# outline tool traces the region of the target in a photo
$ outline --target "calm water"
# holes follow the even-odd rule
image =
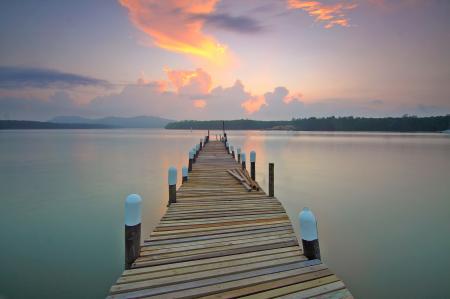
[[[305,206],[311,207],[319,220],[319,233],[323,259],[346,283],[357,298],[449,298],[450,292],[450,136],[435,134],[346,134],[290,132],[229,132],[231,144],[242,146],[246,152],[257,150],[257,179],[262,186],[267,186],[267,162],[275,162],[275,194],[284,204],[296,228],[298,212]],[[110,286],[121,273],[123,265],[123,202],[128,193],[140,193],[144,200],[143,234],[148,235],[166,209],[167,193],[166,171],[171,164],[180,167],[186,163],[188,149],[206,132],[150,130],[47,130],[43,131],[0,131],[0,298],[100,298],[105,296]]]

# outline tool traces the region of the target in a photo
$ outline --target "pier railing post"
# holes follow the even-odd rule
[[[174,167],[170,167],[168,171],[168,175],[169,193],[169,201],[168,205],[170,206],[170,204],[175,203],[176,203],[176,191],[177,173],[177,169]]]
[[[269,163],[269,195],[270,197],[274,197],[274,163]]]
[[[192,148],[193,158],[193,163],[197,162],[196,161],[196,148],[194,148],[196,147]]]
[[[241,149],[239,146],[237,149],[237,157],[238,163],[241,163]]]
[[[142,200],[140,196],[136,194],[131,194],[126,198],[125,203],[125,269],[129,269],[139,255],[140,250],[141,228],[141,216]]]
[[[185,166],[183,166],[182,169],[182,181],[183,183],[188,181],[188,168]]]
[[[246,157],[245,153],[241,153],[242,166],[242,170],[246,170]]]
[[[234,146],[230,146],[231,152],[233,159],[235,159],[235,155]]]
[[[188,171],[190,172],[192,171],[192,167],[194,156],[194,154],[192,150],[190,150],[189,152],[189,156]]]
[[[309,208],[304,208],[299,214],[300,232],[302,240],[303,250],[304,255],[310,260],[315,259],[321,260],[319,243],[318,236],[317,222],[316,218],[312,212]]]
[[[251,173],[251,176],[252,180],[255,180],[255,167],[256,157],[256,153],[255,151],[251,151],[250,154]]]
[[[200,144],[199,142],[200,148],[201,151],[203,147],[203,139],[200,139]]]

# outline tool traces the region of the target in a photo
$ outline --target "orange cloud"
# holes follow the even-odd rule
[[[206,101],[204,100],[198,99],[193,101],[194,107],[201,109],[205,107],[206,105]]]
[[[137,28],[152,37],[155,45],[159,47],[170,51],[202,57],[217,63],[222,63],[226,58],[226,46],[220,44],[211,36],[204,34],[202,30],[204,24],[204,20],[192,17],[193,15],[204,14],[209,14],[213,12],[218,0],[194,0],[190,1],[176,0],[119,0],[120,4],[128,9],[130,19]]]
[[[156,91],[160,92],[161,93],[166,92],[168,89],[168,82],[164,80],[157,80],[153,81],[147,78],[144,72],[142,70],[139,79],[138,77],[137,84],[140,85],[150,85],[150,84],[154,86]]]
[[[193,71],[183,70],[171,70],[166,67],[165,71],[169,81],[175,89],[177,93],[185,94],[190,95],[207,94],[211,90],[212,86],[212,79],[210,75],[206,72],[200,68]]]
[[[355,9],[358,5],[354,3],[343,2],[339,2],[335,4],[328,5],[323,3],[324,2],[316,1],[292,0],[288,0],[288,9],[300,9],[306,11],[310,16],[314,17],[316,22],[320,22],[324,23],[324,27],[327,29],[337,26],[348,27],[349,25],[349,20],[347,16],[346,17],[346,12]]]
[[[245,110],[247,114],[251,114],[260,110],[263,105],[266,106],[267,106],[267,104],[265,100],[265,97],[261,95],[260,97],[259,95],[253,96],[252,94],[252,96],[241,104],[241,108],[242,106]]]
[[[296,93],[294,94],[289,94],[285,97],[283,98],[283,102],[286,104],[288,104],[294,101],[296,101],[301,102],[301,98],[304,96],[300,93]]]

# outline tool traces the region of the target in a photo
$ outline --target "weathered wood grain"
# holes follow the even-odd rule
[[[276,198],[268,196],[240,165],[225,150],[223,143],[216,141],[211,141],[204,146],[192,168],[188,180],[176,191],[177,202],[172,204],[153,231],[144,241],[139,256],[132,265],[131,269],[125,270],[110,290],[109,298],[271,298],[275,297],[290,298],[305,298],[315,296],[319,298],[353,298],[340,279],[319,260],[307,260],[303,253],[284,208]]]

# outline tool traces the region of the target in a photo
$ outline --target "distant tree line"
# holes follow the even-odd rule
[[[109,126],[97,124],[65,124],[48,122],[32,121],[10,120],[0,120],[0,130],[21,129],[104,129],[113,128]]]
[[[225,121],[225,130],[286,130],[309,131],[359,131],[402,132],[438,132],[450,129],[450,115],[429,117],[406,116],[400,117],[371,118],[359,117],[334,117],[318,118],[314,117],[308,118],[295,118],[290,121],[264,121],[244,119]],[[166,125],[165,129],[219,130],[223,129],[221,120],[204,121],[186,120],[184,121],[173,122]]]

